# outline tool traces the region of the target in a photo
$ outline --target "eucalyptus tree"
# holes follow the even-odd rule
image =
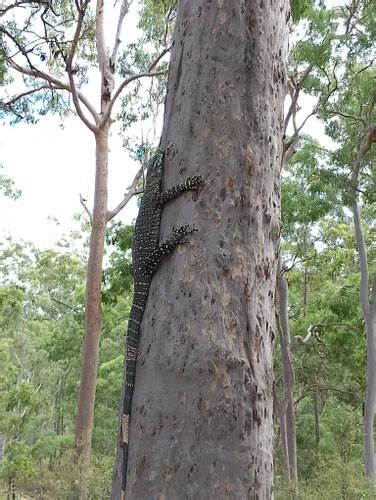
[[[0,254],[0,308],[1,312],[0,331],[2,349],[1,356],[0,391],[0,432],[6,439],[4,454],[5,461],[1,477],[14,480],[18,492],[30,476],[38,476],[36,469],[40,469],[39,482],[43,474],[45,462],[49,461],[50,471],[59,469],[62,449],[71,448],[73,425],[72,393],[67,390],[68,385],[76,388],[79,377],[80,330],[83,324],[83,280],[85,272],[84,260],[77,255],[61,250],[38,250],[30,244],[9,242],[2,244]]]
[[[298,28],[299,38],[293,44],[290,69],[289,91],[291,98],[285,121],[284,168],[285,172],[283,205],[285,214],[289,213],[290,224],[284,221],[282,237],[287,241],[294,237],[300,244],[300,250],[295,244],[295,254],[284,253],[284,260],[287,267],[296,260],[313,257],[301,255],[303,233],[310,234],[309,225],[328,214],[333,217],[342,210],[342,206],[352,206],[354,217],[354,227],[358,243],[361,277],[361,298],[362,308],[368,331],[368,376],[369,384],[365,416],[365,436],[364,441],[366,475],[374,475],[372,434],[374,381],[374,334],[370,325],[374,323],[373,299],[369,299],[369,276],[366,251],[362,235],[359,213],[359,194],[363,194],[363,203],[367,203],[374,184],[370,170],[372,159],[370,148],[375,139],[375,125],[372,116],[374,104],[374,91],[371,84],[374,55],[374,32],[373,27],[376,11],[372,2],[354,2],[350,4],[326,7],[325,2],[318,7],[312,2],[297,1],[292,2],[292,17]],[[288,323],[285,318],[287,310],[284,306],[281,311],[282,321],[280,325],[282,362],[285,388],[282,400],[277,402],[278,415],[285,419],[289,403],[292,399],[291,386],[293,379],[293,370]],[[326,133],[336,144],[337,150],[332,153],[323,145],[312,142],[302,141],[301,131],[312,115],[326,123]],[[316,103],[302,118],[299,112],[299,101],[304,93],[316,97]],[[287,286],[281,273],[278,286],[282,300],[281,304],[286,306]],[[302,284],[304,297],[303,314],[307,313],[307,281],[308,274]],[[287,457],[287,469],[295,459]],[[296,183],[293,176],[303,179]],[[312,161],[316,163],[316,168],[312,170]],[[295,168],[300,162],[304,167]],[[364,161],[364,170],[359,169]],[[290,412],[289,421],[294,416]]]
[[[205,182],[200,193],[179,198],[163,209],[160,240],[166,239],[173,226],[188,223],[197,229],[188,243],[164,262],[153,278],[143,322],[130,429],[127,498],[272,498],[273,482],[272,421],[272,363],[271,340],[279,231],[279,177],[283,128],[283,107],[286,79],[288,2],[203,2],[196,0],[183,0],[178,4],[170,66],[161,145],[165,151],[162,190],[180,182],[187,176],[201,174]],[[121,498],[121,458],[119,453],[112,498]]]
[[[89,462],[92,430],[101,323],[101,284],[106,223],[117,215],[134,193],[142,172],[138,172],[133,183],[119,204],[112,210],[108,209],[107,199],[109,136],[117,100],[128,90],[125,100],[134,104],[134,94],[140,87],[140,80],[147,78],[164,78],[166,67],[162,60],[168,51],[171,10],[168,2],[154,12],[153,2],[146,1],[142,3],[144,15],[154,14],[159,21],[152,29],[147,19],[143,19],[145,35],[139,44],[134,44],[121,54],[120,49],[123,27],[132,2],[125,0],[117,2],[117,10],[112,47],[108,47],[105,15],[113,17],[113,7],[101,0],[94,2],[87,0],[46,1],[42,0],[18,1],[13,2],[2,2],[0,8],[0,30],[1,78],[3,95],[0,106],[2,115],[11,114],[14,122],[23,121],[33,122],[47,112],[75,113],[84,125],[93,135],[96,149],[95,160],[95,190],[93,211],[84,205],[91,218],[91,235],[86,277],[85,326],[80,391],[76,424],[76,453],[85,463]],[[84,84],[93,77],[95,70],[100,77],[96,104],[84,92]],[[116,85],[116,77],[120,74],[121,80]]]
[[[335,142],[334,150],[327,158],[332,167],[332,180],[341,194],[343,205],[351,208],[353,215],[353,222],[358,254],[360,274],[360,303],[366,327],[368,368],[367,369],[367,384],[364,419],[364,452],[365,474],[375,480],[374,436],[373,430],[375,407],[376,375],[375,330],[375,285],[371,285],[370,270],[367,255],[367,250],[362,232],[361,206],[369,204],[375,189],[375,180],[371,168],[375,158],[372,147],[376,140],[375,102],[376,92],[374,84],[375,72],[373,67],[375,38],[373,25],[376,14],[376,8],[372,2],[357,3],[353,1],[351,5],[316,14],[311,21],[311,33],[315,40],[315,44],[310,46],[308,41],[297,45],[296,51],[303,60],[313,63],[321,46],[322,61],[312,69],[309,91],[319,96],[316,111],[319,118],[325,122],[327,135]]]

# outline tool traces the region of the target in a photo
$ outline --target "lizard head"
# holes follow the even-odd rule
[[[163,158],[163,150],[159,147],[156,152],[150,159],[148,164],[147,171],[146,180],[147,180],[152,177],[161,175]]]

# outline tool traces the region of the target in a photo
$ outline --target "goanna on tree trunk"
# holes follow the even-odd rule
[[[184,221],[199,230],[160,267],[153,278],[141,330],[141,344],[137,363],[130,432],[127,491],[126,499],[168,499],[189,498],[270,499],[273,495],[272,410],[272,360],[271,345],[279,228],[279,174],[281,159],[285,76],[288,1],[218,1],[180,0],[171,57],[162,141],[165,157],[162,189],[180,182],[186,177],[200,174],[206,183],[200,193],[184,195],[165,208],[162,215],[161,241]]]

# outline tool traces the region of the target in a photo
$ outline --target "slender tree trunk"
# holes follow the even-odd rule
[[[293,400],[293,391],[291,391],[291,399],[287,407],[286,417],[286,421],[287,435],[289,455],[290,475],[291,480],[295,483],[295,487],[297,487],[298,481],[297,455],[296,440],[296,427],[295,412],[295,408]]]
[[[295,412],[293,394],[295,379],[295,374],[291,350],[291,342],[288,318],[288,284],[285,275],[279,272],[277,280],[277,286],[279,301],[279,327],[282,363],[283,389],[283,397],[282,401],[278,403],[279,410],[278,414],[281,426],[283,427],[286,434],[287,462],[286,460],[285,468],[288,472],[287,476],[289,480],[294,482],[296,486],[298,481],[297,466],[296,437],[296,433]]]
[[[303,317],[306,317],[308,302],[308,272],[307,267],[305,267],[304,272],[304,286],[303,305]]]
[[[369,273],[367,255],[363,232],[359,205],[357,199],[355,199],[353,210],[354,229],[359,259],[361,280],[360,278],[360,301],[362,312],[366,327],[367,351],[367,376],[366,397],[364,409],[364,453],[365,475],[376,482],[374,435],[375,404],[376,390],[376,344],[375,340],[376,292],[376,278],[374,279],[373,294],[373,300],[371,305],[369,299]]]
[[[317,392],[318,391],[314,390],[313,395],[313,408],[314,412],[315,430],[315,434],[316,448],[318,448],[320,439],[320,417],[318,403],[318,399]]]
[[[182,246],[164,262],[153,278],[143,322],[131,418],[127,500],[184,498],[221,499],[273,499],[272,400],[272,356],[271,343],[279,231],[279,174],[282,150],[283,112],[286,77],[287,1],[245,2],[241,0],[209,2],[180,0],[177,15],[171,59],[162,143],[165,151],[163,188],[183,181],[189,175],[202,174],[205,184],[201,192],[178,198],[164,208],[160,238],[164,240],[174,227],[188,223],[199,230],[188,238],[189,244]]]
[[[96,164],[95,191],[92,228],[90,240],[90,248],[87,269],[85,307],[85,333],[83,347],[80,390],[75,435],[76,452],[82,467],[82,473],[86,474],[90,458],[94,411],[97,370],[99,355],[99,344],[102,318],[101,313],[101,294],[102,266],[107,215],[108,181],[108,139],[109,131],[107,127],[98,131],[95,136],[96,144]]]
[[[286,416],[286,412],[282,411],[281,405],[278,405],[278,409],[277,411],[279,423],[281,438],[281,444],[283,460],[283,464],[286,478],[291,482],[291,472],[289,460],[289,453],[287,437]]]

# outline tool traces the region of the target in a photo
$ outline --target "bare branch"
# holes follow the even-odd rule
[[[328,349],[324,342],[320,339],[319,332],[320,328],[325,328],[329,327],[338,328],[344,328],[349,329],[353,331],[358,334],[362,332],[359,329],[353,325],[346,323],[319,323],[317,324],[310,325],[304,338],[299,335],[294,336],[292,343],[297,344],[300,346],[304,346],[309,345],[312,336],[315,337],[328,351]]]
[[[326,112],[330,114],[331,115],[336,115],[340,116],[344,118],[351,119],[355,121],[361,122],[364,125],[366,125],[366,121],[360,117],[355,116],[345,113],[342,112],[338,110],[327,110]]]
[[[11,67],[17,71],[23,74],[37,78],[40,78],[46,81],[50,84],[56,89],[64,90],[68,91],[72,93],[72,89],[71,85],[62,82],[56,78],[51,75],[40,70],[35,68],[31,69],[23,67],[14,62],[11,58],[6,58]],[[76,94],[78,98],[88,110],[94,118],[96,122],[99,121],[99,116],[92,105],[88,100],[81,92],[77,91]],[[97,130],[96,127],[87,120],[87,126],[94,132]]]
[[[51,300],[56,303],[65,307],[70,310],[74,312],[79,312],[79,310],[75,308],[74,308],[67,304],[58,300],[53,297],[51,297]]]
[[[331,327],[346,328],[351,330],[355,332],[356,333],[361,333],[362,330],[351,324],[347,323],[320,323],[316,324],[309,326],[315,330],[319,328]]]
[[[123,199],[115,209],[107,212],[107,221],[109,221],[115,217],[126,205],[134,195],[140,194],[143,191],[137,190],[138,183],[143,176],[144,171],[145,167],[144,163],[136,174],[131,185],[125,194]]]
[[[129,8],[133,0],[122,0],[122,3],[120,9],[115,38],[113,49],[110,62],[111,66],[115,69],[116,60],[118,51],[121,41],[120,37],[122,29],[123,22],[126,15],[129,11]]]
[[[0,26],[0,33],[2,33],[6,35],[9,39],[11,39],[14,44],[17,48],[18,49],[18,53],[22,53],[22,54],[26,59],[30,67],[34,69],[34,67],[28,55],[28,53],[32,51],[34,47],[32,49],[26,50],[18,41],[15,36],[7,30],[4,26]]]
[[[301,124],[297,127],[296,120],[296,114],[294,110],[293,115],[293,121],[294,133],[292,137],[288,143],[284,144],[283,149],[283,163],[287,163],[291,158],[295,152],[299,141],[299,134],[302,129],[310,117],[311,117],[317,114],[317,112],[315,109],[310,113],[308,114]]]
[[[299,133],[302,129],[310,117],[311,117],[317,114],[317,112],[315,108],[313,111],[309,113],[300,125],[300,126],[296,128],[296,133],[300,134]]]
[[[80,100],[74,80],[74,77],[72,71],[68,71],[68,76],[70,85],[70,89],[75,109],[79,117],[88,128],[94,133],[98,130],[96,126],[89,121],[84,114],[80,105]]]
[[[92,214],[88,208],[85,202],[87,201],[82,197],[81,193],[80,196],[80,202],[84,209],[88,215],[91,226],[93,222],[93,218]]]
[[[171,46],[165,48],[150,65],[148,68],[148,72],[151,72],[157,65],[164,56],[171,50]]]
[[[102,73],[105,65],[106,53],[106,49],[104,33],[104,0],[97,0],[96,11],[96,35],[97,55],[99,68]]]
[[[78,42],[80,38],[83,22],[88,2],[89,1],[85,1],[81,6],[76,2],[77,7],[79,13],[75,31],[72,43],[71,48],[67,56],[66,63],[66,70],[68,73],[72,72],[72,64],[75,53],[77,48]]]
[[[311,71],[313,67],[313,65],[309,65],[303,73],[299,82],[299,83],[292,85],[295,90],[292,96],[292,101],[284,122],[284,131],[286,134],[286,132],[291,116],[293,112],[296,108],[297,103],[300,92],[301,89],[305,80]]]
[[[76,1],[76,5],[79,13],[75,31],[71,48],[67,57],[66,62],[66,70],[68,74],[69,83],[73,101],[76,112],[79,117],[83,122],[91,131],[95,133],[97,131],[97,127],[88,120],[83,112],[81,107],[73,72],[72,65],[73,60],[78,43],[81,33],[84,18],[87,6],[89,0],[85,0],[83,3]]]
[[[107,123],[109,121],[114,104],[121,93],[126,86],[133,81],[146,77],[154,77],[162,75],[166,75],[168,71],[164,70],[165,71],[148,72],[136,74],[131,76],[122,82],[122,83],[117,90],[109,103],[106,113],[105,113],[101,122],[99,126],[103,128]]]
[[[8,11],[14,8],[19,7],[20,7],[25,4],[36,4],[45,5],[48,7],[50,2],[47,0],[19,0],[8,6],[2,6],[0,9],[0,17],[2,17]]]
[[[106,111],[103,116],[102,120],[99,127],[103,128],[107,123],[109,121],[114,104],[124,88],[130,83],[135,80],[146,77],[153,77],[162,75],[167,74],[167,71],[161,71],[153,72],[153,70],[164,56],[167,52],[169,52],[171,47],[167,47],[169,48],[164,49],[150,65],[145,73],[141,73],[133,75],[129,77],[122,82],[109,103]]]
[[[40,90],[51,89],[55,89],[57,88],[50,85],[44,85],[37,88],[18,94],[17,96],[6,102],[0,103],[0,106],[6,108],[4,107],[9,107],[11,106],[24,97],[28,96],[40,91]]]

